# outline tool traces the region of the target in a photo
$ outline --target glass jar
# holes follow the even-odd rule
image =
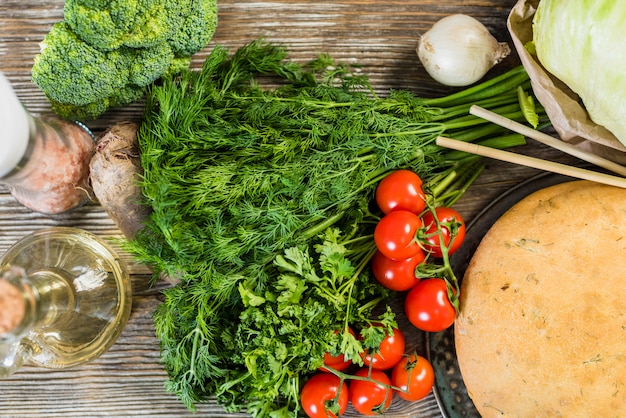
[[[10,376],[23,365],[32,365],[47,368],[65,368],[89,361],[101,355],[113,345],[121,333],[128,319],[132,303],[132,294],[128,272],[113,250],[94,235],[80,229],[64,227],[56,227],[35,232],[14,244],[0,261],[0,377]]]
[[[55,214],[67,211],[80,205],[92,198],[89,182],[89,164],[95,150],[95,138],[88,128],[80,122],[68,121],[53,117],[45,118],[35,118],[21,104],[6,78],[0,72],[0,125],[3,129],[3,133],[0,137],[0,147],[2,151],[0,158],[0,183],[7,185],[15,198],[22,204],[32,210],[48,214]]]
[[[89,180],[89,164],[95,149],[95,140],[90,131],[82,124],[55,118],[39,119],[30,116],[30,135],[28,145],[20,162],[6,175],[0,179],[0,183],[6,184],[18,202],[35,211],[48,214],[62,213],[79,206],[90,200],[92,196]]]

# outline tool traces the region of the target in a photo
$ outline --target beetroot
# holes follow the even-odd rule
[[[137,132],[139,127],[137,123],[124,121],[116,124],[108,129],[97,138],[96,151],[90,162],[90,179],[94,194],[103,208],[112,219],[126,238],[132,239],[143,226],[144,221],[150,212],[150,207],[143,202],[141,188],[139,183],[140,177],[143,172],[140,161],[140,152],[137,139]]]

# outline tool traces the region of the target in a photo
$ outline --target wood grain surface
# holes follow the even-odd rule
[[[211,44],[193,59],[193,66],[199,66],[216,43],[234,49],[259,37],[287,46],[294,60],[308,61],[320,53],[328,53],[341,61],[358,64],[369,77],[378,94],[385,95],[392,89],[406,89],[424,96],[438,96],[453,91],[432,81],[421,66],[415,53],[418,36],[440,18],[453,13],[469,14],[481,20],[500,41],[509,41],[505,19],[516,0],[402,0],[380,1],[367,0],[339,1],[244,1],[220,0],[219,4],[219,27]],[[167,283],[149,286],[150,271],[121,252],[132,273],[134,299],[131,317],[118,342],[100,358],[88,364],[65,370],[44,370],[26,367],[11,377],[0,381],[0,417],[95,417],[158,416],[177,417],[194,416],[175,397],[164,390],[165,372],[159,362],[159,346],[150,314],[161,301],[160,291]],[[0,70],[9,78],[22,102],[35,116],[51,111],[45,97],[30,80],[30,70],[41,41],[53,23],[63,18],[63,0],[1,0],[0,5]],[[76,226],[113,240],[121,236],[115,225],[95,202],[62,215],[48,216],[35,213],[19,205],[4,186],[0,186],[0,255],[16,241],[34,230],[57,225]],[[505,163],[493,162],[455,207],[469,220],[498,195],[525,179],[539,172]],[[413,405],[398,403],[388,417],[441,417],[433,394]],[[116,121],[141,118],[141,103],[107,113],[98,120],[88,124],[97,135]],[[519,152],[548,159],[578,163],[558,152],[529,141]],[[196,417],[234,417],[212,402],[198,406]],[[488,75],[499,73],[519,64],[514,53]],[[414,344],[423,346],[424,336],[415,331]],[[357,416],[352,410],[347,416]]]

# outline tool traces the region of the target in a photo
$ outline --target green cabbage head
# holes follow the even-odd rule
[[[592,120],[597,124],[603,126],[613,133],[619,141],[626,145],[626,0],[541,0],[533,20],[533,41],[538,59],[547,70],[562,81],[580,97]]]

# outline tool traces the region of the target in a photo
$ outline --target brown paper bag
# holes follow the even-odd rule
[[[556,131],[562,140],[569,142],[585,150],[622,164],[626,164],[626,147],[610,132],[605,128],[594,123],[581,103],[580,98],[562,82],[547,72],[541,65],[537,59],[526,50],[525,45],[533,39],[532,21],[540,0],[519,0],[510,12],[507,24],[510,33],[516,50],[522,63],[530,77],[534,94],[545,109]]]

